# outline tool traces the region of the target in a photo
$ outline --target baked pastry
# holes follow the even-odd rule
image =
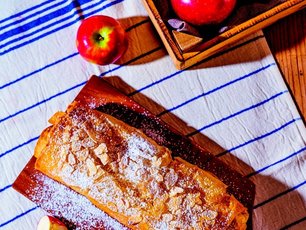
[[[44,130],[39,139],[34,153],[36,160],[35,168],[55,180],[60,182],[88,198],[96,206],[126,226],[132,229],[246,229],[246,224],[248,217],[247,209],[231,195],[226,192],[226,185],[213,175],[179,158],[172,158],[170,150],[158,144],[140,131],[109,115],[82,106],[77,103],[73,103],[66,112],[58,112],[50,120],[51,126]]]

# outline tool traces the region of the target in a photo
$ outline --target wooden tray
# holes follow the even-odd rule
[[[119,92],[108,83],[100,78],[93,76],[84,87],[75,99],[75,100],[89,107],[111,115],[123,121],[132,126],[142,130],[145,134],[155,140],[158,144],[166,146],[172,151],[173,155],[179,156],[191,163],[195,164],[204,169],[213,173],[221,179],[224,183],[228,185],[228,192],[231,193],[251,211],[253,205],[255,190],[254,184],[248,179],[244,177],[216,158],[203,148],[191,142],[191,140],[181,135],[175,130],[163,122],[148,111],[123,94]],[[33,168],[37,158],[33,157],[31,159],[13,184],[13,188],[22,194],[52,215],[58,217],[68,225],[70,229],[80,228],[93,229],[123,229],[124,227],[91,204],[86,198],[76,193],[67,187],[51,179]]]
[[[229,26],[230,29],[207,38],[199,37],[176,31],[170,28],[166,20],[174,16],[170,5],[169,0],[143,0],[144,5],[148,12],[150,18],[153,23],[175,65],[179,69],[184,69],[193,65],[217,53],[225,50],[243,38],[269,25],[286,16],[306,7],[306,0],[279,0],[279,3],[265,11],[262,11],[250,18],[245,16],[241,17],[239,15],[241,11],[239,7],[236,12],[223,26]],[[246,4],[249,1],[240,1]]]

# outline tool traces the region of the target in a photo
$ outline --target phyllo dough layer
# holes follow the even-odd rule
[[[109,115],[83,107],[77,104],[71,104],[66,113],[60,112],[55,114],[50,120],[53,125],[45,130],[42,134],[35,149],[36,163],[36,168],[53,179],[62,183],[88,198],[96,206],[131,229],[246,229],[246,224],[248,217],[247,209],[231,195],[226,192],[226,185],[213,175],[179,158],[172,158],[170,150],[158,144],[140,131]]]

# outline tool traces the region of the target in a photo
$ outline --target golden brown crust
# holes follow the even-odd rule
[[[50,132],[52,128],[52,126],[51,126],[44,129],[39,138],[34,150],[34,155],[37,159],[39,157],[43,150],[45,148],[49,141],[50,133]]]
[[[53,126],[44,131],[38,142],[35,153],[38,158],[35,167],[50,177],[66,185],[85,196],[99,208],[125,225],[133,229],[245,229],[248,216],[247,209],[233,197],[226,192],[226,185],[213,175],[179,158],[172,159],[170,151],[146,136],[140,131],[106,114],[80,107],[75,104],[69,107],[68,112],[53,119]]]
[[[34,150],[34,155],[37,159],[38,158],[44,148],[45,148],[49,141],[50,136],[52,135],[51,130],[52,130],[52,126],[50,126],[45,129],[44,129],[39,138]],[[58,124],[56,123],[60,122],[61,117],[65,116],[66,115],[64,112],[58,111],[60,112],[56,112],[49,120],[49,123],[53,125]]]

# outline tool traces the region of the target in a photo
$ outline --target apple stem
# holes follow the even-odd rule
[[[99,41],[104,40],[104,36],[103,38],[100,34],[98,37],[98,39]]]
[[[94,39],[97,41],[103,41],[104,39],[104,38],[101,34],[97,33],[94,35]]]

